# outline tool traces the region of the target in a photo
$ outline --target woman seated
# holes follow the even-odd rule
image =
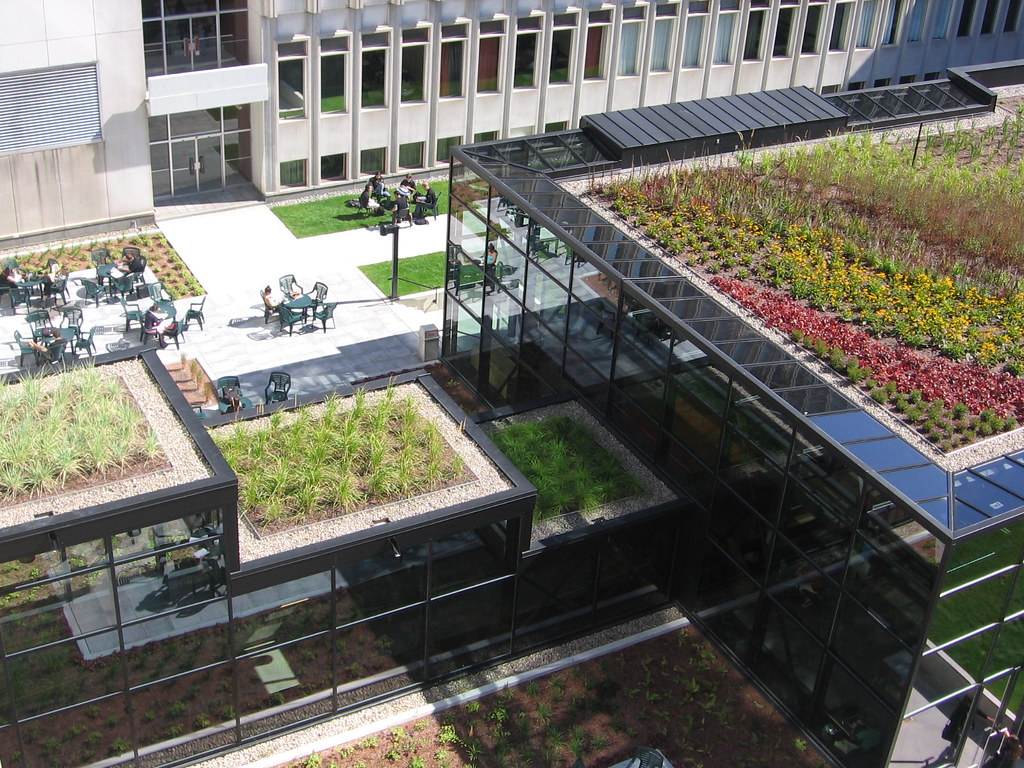
[[[281,304],[281,300],[273,294],[272,288],[268,285],[263,290],[261,294],[265,306],[269,311],[274,311]]]
[[[154,303],[146,312],[144,318],[144,327],[148,332],[159,335],[161,348],[166,345],[165,335],[171,332],[175,329],[175,320],[159,309],[158,305]]]
[[[11,287],[22,283],[24,278],[14,267],[6,266],[0,276],[0,285],[7,287]]]

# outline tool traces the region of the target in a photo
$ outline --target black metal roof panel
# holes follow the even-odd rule
[[[756,93],[732,95],[692,101],[638,108],[587,116],[581,123],[587,130],[599,134],[602,145],[621,150],[704,138],[722,134],[776,128],[802,122],[845,119],[847,113],[806,87]]]

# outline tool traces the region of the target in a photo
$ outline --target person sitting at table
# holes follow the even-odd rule
[[[140,273],[144,272],[147,263],[146,258],[140,253],[135,254],[132,259],[123,262],[119,262],[115,265],[122,273]]]
[[[147,331],[159,335],[161,349],[166,345],[165,335],[175,326],[175,320],[162,311],[157,304],[153,303],[144,315],[144,326]]]
[[[411,174],[407,174],[404,178],[400,183],[399,187],[408,190],[410,194],[415,191],[416,187],[416,183]]]
[[[367,184],[364,190],[358,200],[358,208],[365,210],[376,210],[380,208],[380,204],[373,196],[373,190],[371,185]]]
[[[437,196],[429,183],[425,183],[424,193],[414,196],[417,203],[415,214],[415,219],[423,219],[427,210],[433,210],[437,200]]]
[[[0,284],[9,287],[17,285],[23,282],[23,277],[14,267],[6,266],[0,276]]]
[[[273,313],[282,302],[281,298],[273,292],[272,288],[268,285],[263,290],[261,294],[265,307],[269,312]]]

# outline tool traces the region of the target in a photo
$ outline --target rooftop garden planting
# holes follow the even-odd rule
[[[319,405],[288,412],[279,411],[267,418],[212,430],[213,439],[239,477],[239,502],[247,517],[261,533],[268,534],[448,487],[463,480],[463,460],[453,452],[436,425],[421,415],[412,397],[390,388],[372,399],[364,390],[345,400],[333,397]]]
[[[769,768],[821,768],[827,764],[721,655],[691,627],[469,702],[430,718],[424,718],[291,763],[289,768],[347,768],[388,765],[428,768],[497,768],[501,766],[570,766],[579,757],[588,765],[606,766],[628,759],[640,744],[659,748],[673,765],[731,768],[740,764]]]
[[[135,472],[161,457],[159,442],[133,399],[119,378],[104,375],[98,368],[82,367],[51,378],[25,378],[20,382],[0,385],[0,498],[9,503],[107,481],[130,471]]]
[[[499,428],[492,436],[494,442],[539,490],[533,518],[538,521],[570,512],[594,510],[610,502],[636,495],[645,491],[645,486],[625,469],[616,457],[596,442],[586,427],[564,416],[555,416],[539,421],[512,422]]]
[[[86,245],[64,245],[54,249],[16,257],[23,271],[41,272],[46,270],[48,260],[52,258],[57,260],[63,268],[70,272],[92,269],[91,251],[96,248],[107,247],[114,258],[120,258],[121,249],[127,246],[134,246],[140,248],[155,278],[160,281],[172,299],[203,295],[205,290],[164,236],[160,233],[148,233],[130,237],[99,241]]]
[[[894,137],[859,135],[762,156],[743,155],[735,168],[696,166],[649,173],[596,190],[614,210],[773,327],[792,337],[898,415],[944,451],[1017,427],[1024,412],[1024,204],[1024,111],[982,131],[962,128],[934,133],[918,149]]]

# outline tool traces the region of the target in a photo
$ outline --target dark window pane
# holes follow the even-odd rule
[[[501,38],[497,37],[481,38],[479,45],[478,77],[477,86],[477,91],[482,93],[498,91],[498,75],[500,63]]]
[[[321,109],[322,113],[341,112],[346,111],[345,84],[346,55],[331,55],[321,57]]]
[[[537,41],[538,37],[536,32],[519,34],[516,37],[516,47],[513,77],[514,87],[535,87],[535,73]]]
[[[396,558],[388,545],[376,557],[338,566],[337,621],[340,626],[358,619],[383,613],[422,601],[426,596],[426,578],[428,545],[424,543],[401,548],[402,556]]]
[[[431,601],[430,605],[429,650],[429,676],[435,677],[509,653],[511,636],[512,604],[515,583],[510,579]]]
[[[385,96],[386,82],[386,50],[370,50],[362,52],[362,72],[361,103],[363,107],[376,106],[384,106],[386,102]]]
[[[552,44],[549,75],[549,82],[554,83],[567,83],[570,79],[570,75],[573,29],[555,29],[552,34]]]
[[[424,67],[426,46],[417,45],[415,46],[403,46],[402,53],[401,94],[402,92],[402,102],[424,101]],[[366,86],[366,75],[364,71],[364,94]],[[368,105],[364,96],[364,106]],[[365,56],[368,54],[364,54],[364,68],[365,66]]]
[[[836,651],[848,666],[856,672],[859,679],[870,687],[892,708],[900,706],[911,668],[911,655],[895,637],[878,621],[877,617],[847,599],[841,610],[835,633]]]
[[[460,532],[434,541],[432,545],[433,558],[432,562],[430,595],[437,596],[510,573],[514,566],[507,550],[506,532],[507,524],[503,522],[468,531]]]
[[[454,97],[463,95],[463,78],[464,40],[452,40],[443,42],[441,49],[441,67],[439,87],[438,93],[440,97]]]

